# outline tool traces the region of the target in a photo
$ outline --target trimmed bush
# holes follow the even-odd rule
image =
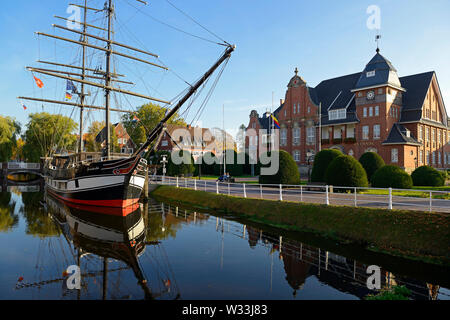
[[[271,151],[279,153],[279,165],[278,172],[273,175],[259,175],[259,184],[288,184],[295,185],[300,184],[300,174],[296,163],[291,155],[285,151],[281,150],[279,151]],[[261,165],[261,168],[271,166],[270,165]]]
[[[383,159],[377,153],[371,152],[366,152],[360,157],[359,161],[365,170],[367,175],[368,180],[370,183],[372,175],[380,168],[386,165]]]
[[[311,174],[311,182],[325,182],[325,174],[328,167],[331,162],[336,158],[344,154],[338,150],[332,149],[326,149],[317,153],[314,159],[314,162]]]
[[[444,174],[446,177],[446,172],[442,173],[432,167],[428,166],[422,166],[414,170],[415,171],[411,175],[413,182],[414,186],[443,186],[445,183],[445,179]]]
[[[346,155],[341,155],[333,160],[328,167],[325,174],[325,180],[328,185],[350,187],[367,187],[368,185],[367,174],[362,166],[354,157]]]
[[[170,176],[189,176],[193,174],[194,174],[195,170],[194,161],[192,156],[190,152],[185,150],[180,150],[179,153],[179,157],[183,157],[183,162],[180,164],[175,164],[173,161],[172,157],[172,153],[167,166],[167,174]]]
[[[385,188],[392,187],[390,188],[408,189],[412,189],[413,183],[411,176],[398,166],[390,165],[386,165],[375,172],[372,177],[372,187]]]

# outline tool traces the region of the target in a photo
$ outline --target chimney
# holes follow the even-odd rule
[[[284,99],[280,99],[280,106],[284,103]]]

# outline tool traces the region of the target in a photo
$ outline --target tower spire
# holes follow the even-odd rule
[[[379,33],[379,29],[375,40],[377,44],[377,47],[376,52],[378,53],[380,52],[379,43],[381,38],[381,34]]]
[[[297,77],[298,73],[298,68],[296,66],[295,70],[295,74]]]

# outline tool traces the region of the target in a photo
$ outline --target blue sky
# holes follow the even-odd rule
[[[296,67],[309,86],[315,86],[322,80],[361,71],[375,53],[375,31],[367,28],[366,22],[369,17],[366,11],[370,5],[377,5],[381,10],[381,53],[392,62],[401,76],[435,70],[448,111],[450,103],[450,20],[448,16],[450,5],[448,0],[419,1],[411,0],[358,1],[243,0],[170,0],[176,5],[226,41],[237,44],[237,48],[201,118],[202,124],[207,127],[222,126],[222,105],[225,105],[225,128],[236,128],[243,123],[247,125],[250,111],[254,108],[261,113],[272,106],[272,92],[276,107],[285,94],[286,86]],[[3,2],[0,17],[0,34],[2,46],[0,53],[0,91],[2,98],[0,114],[14,117],[25,125],[29,113],[41,111],[58,112],[76,117],[78,112],[66,107],[26,102],[28,108],[25,112],[15,97],[22,95],[64,100],[65,82],[38,75],[45,83],[44,89],[38,89],[24,66],[37,66],[36,59],[66,63],[75,62],[80,49],[33,34],[38,31],[75,39],[76,35],[50,27],[54,23],[65,26],[65,22],[52,16],[70,17],[66,11],[69,1],[55,0],[16,0]],[[219,58],[223,47],[183,34],[156,22],[155,18],[193,34],[213,40],[218,40],[178,12],[164,0],[149,0],[149,6],[142,9],[145,14],[136,10],[141,5],[134,0],[117,0],[116,40],[157,53],[162,61],[177,74],[122,59],[115,59],[118,73],[128,74],[126,79],[138,83],[135,87],[122,87],[150,95],[170,100],[187,86],[177,75],[191,83]],[[129,109],[144,101],[132,98],[113,100],[113,105]],[[203,99],[204,95],[195,102],[187,118],[190,122]],[[90,13],[88,21],[101,26],[99,14]],[[88,61],[92,68],[104,61],[100,55]],[[89,6],[101,8],[104,0],[88,0]],[[102,119],[100,112],[91,112],[87,121]],[[95,100],[93,90],[90,103],[98,105],[102,104],[100,92]],[[81,3],[81,0],[74,0],[70,2]]]

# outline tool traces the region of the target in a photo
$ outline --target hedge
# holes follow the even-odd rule
[[[386,165],[379,169],[373,174],[372,179],[372,187],[385,188],[392,187],[390,188],[408,189],[412,189],[413,183],[411,176],[399,167],[392,165]]]
[[[445,183],[445,178],[443,174],[437,170],[432,167],[428,166],[422,166],[414,170],[415,171],[411,175],[413,182],[414,186],[443,186]]]
[[[325,180],[328,185],[350,187],[368,187],[367,174],[362,166],[354,157],[346,155],[341,155],[333,160],[328,167],[325,174]]]
[[[287,152],[283,150],[278,151],[271,151],[274,152],[278,152],[279,161],[279,165],[277,173],[273,175],[259,175],[259,184],[286,184],[295,185],[300,184],[300,174],[296,163],[291,155]],[[268,167],[272,164],[266,165],[261,165],[261,168]]]
[[[360,157],[359,161],[365,170],[367,175],[368,180],[371,181],[371,178],[374,173],[380,168],[386,165],[383,159],[377,153],[371,152],[366,152]]]
[[[325,182],[325,174],[328,167],[331,162],[336,158],[344,154],[338,150],[332,149],[326,149],[317,153],[314,159],[314,162],[311,174],[311,182]]]

